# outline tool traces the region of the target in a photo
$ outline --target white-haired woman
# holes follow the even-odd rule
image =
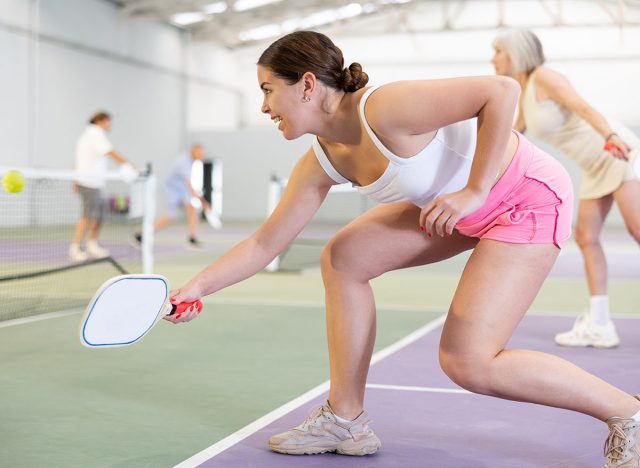
[[[545,59],[542,46],[537,36],[529,30],[513,29],[498,35],[493,44],[495,52],[492,62],[497,74],[512,77],[520,83],[523,91],[520,97],[516,129],[529,134],[561,150],[582,169],[582,179],[579,194],[580,199],[574,237],[582,252],[590,296],[590,309],[578,318],[570,331],[558,334],[555,339],[558,344],[566,346],[590,346],[609,348],[619,345],[619,338],[610,316],[608,298],[607,264],[600,239],[603,226],[612,206],[616,201],[630,235],[640,244],[640,176],[633,172],[633,163],[640,149],[640,140],[628,128],[611,122],[584,100],[576,91],[565,76],[543,65]]]

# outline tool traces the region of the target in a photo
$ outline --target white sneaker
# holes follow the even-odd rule
[[[222,223],[220,217],[211,209],[207,210],[209,211],[205,211],[205,217],[208,222],[214,229],[218,230],[222,228]]]
[[[583,347],[610,348],[618,346],[620,342],[613,321],[609,320],[605,325],[599,325],[592,322],[586,312],[577,318],[571,330],[566,332],[560,333],[555,336],[555,341],[558,345],[574,347]]]
[[[71,244],[69,248],[68,255],[71,261],[80,262],[87,260],[87,254],[83,251],[81,249],[79,245],[77,244]]]
[[[86,246],[86,251],[89,256],[93,258],[107,258],[110,254],[108,250],[99,245],[97,241],[93,240],[88,240]]]

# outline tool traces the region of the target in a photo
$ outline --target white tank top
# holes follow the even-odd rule
[[[387,149],[378,138],[367,122],[365,115],[365,106],[367,98],[379,87],[372,87],[363,94],[359,106],[359,113],[362,124],[377,148],[390,162],[381,177],[367,186],[358,186],[354,184],[358,192],[379,203],[391,203],[403,201],[410,201],[421,208],[437,196],[458,191],[467,184],[472,161],[476,146],[477,128],[477,119],[466,120],[438,129],[434,139],[424,148],[414,156],[407,158],[399,157]],[[328,176],[338,183],[350,183],[332,165],[316,137],[312,144],[316,157]]]

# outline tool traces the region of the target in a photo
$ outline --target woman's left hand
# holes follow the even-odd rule
[[[487,194],[466,187],[459,191],[437,197],[422,208],[420,215],[420,228],[426,231],[429,238],[434,232],[442,237],[446,234],[451,235],[458,221],[479,209],[485,202]]]

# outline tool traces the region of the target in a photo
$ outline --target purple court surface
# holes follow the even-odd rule
[[[384,445],[377,454],[364,457],[350,457],[333,454],[290,456],[270,452],[266,444],[269,437],[301,423],[315,406],[321,405],[328,396],[325,392],[275,419],[265,426],[255,425],[257,431],[244,438],[237,437],[232,446],[222,441],[178,466],[200,466],[210,468],[272,467],[277,468],[363,467],[372,468],[448,467],[459,468],[538,468],[542,467],[577,468],[603,466],[602,448],[608,430],[603,423],[577,413],[530,404],[517,403],[463,392],[444,375],[437,362],[437,349],[441,327],[436,327],[404,347],[373,364],[369,374],[366,404],[374,429]],[[553,344],[553,334],[571,327],[572,317],[526,316],[508,346],[549,352],[563,357],[631,393],[640,393],[640,319],[622,318],[616,320],[622,343],[619,348],[607,350],[562,348]],[[220,451],[217,446],[229,447]]]

